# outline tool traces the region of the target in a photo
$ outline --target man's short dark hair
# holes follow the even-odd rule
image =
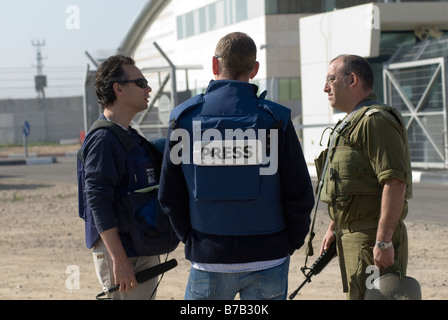
[[[116,98],[115,93],[113,89],[113,84],[119,81],[125,80],[125,70],[121,67],[125,64],[131,65],[135,65],[135,61],[131,58],[126,56],[120,55],[116,55],[110,57],[101,64],[98,69],[96,74],[95,89],[98,100],[99,103],[104,107],[111,105],[115,102]]]
[[[257,48],[254,41],[245,33],[237,32],[236,32],[225,35],[218,43],[215,52],[215,56],[222,58],[221,67],[230,75],[235,79],[242,75],[249,74],[255,66],[257,54]]]
[[[341,55],[331,60],[333,61],[337,59],[342,59],[344,66],[343,73],[347,75],[347,74],[354,73],[362,79],[364,85],[364,89],[369,90],[373,89],[374,81],[374,75],[373,70],[369,62],[364,58],[360,56],[354,55]]]

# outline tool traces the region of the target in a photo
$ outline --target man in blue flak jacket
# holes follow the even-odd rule
[[[310,213],[314,205],[314,199],[311,181],[298,138],[291,120],[291,110],[265,99],[266,91],[257,97],[258,87],[249,83],[257,74],[260,64],[256,61],[257,47],[247,34],[236,32],[227,35],[219,41],[212,63],[215,80],[210,83],[206,93],[193,97],[175,108],[171,115],[160,181],[159,200],[163,211],[169,216],[174,229],[181,241],[185,243],[185,254],[192,266],[185,294],[185,299],[234,299],[238,292],[241,299],[286,299],[290,255],[302,246],[310,226]]]
[[[144,148],[145,138],[141,136],[129,125],[136,114],[148,108],[148,101],[151,88],[132,58],[118,55],[109,58],[99,66],[96,76],[95,88],[99,103],[103,106],[103,112],[98,120],[108,122],[123,131],[135,145],[129,152],[112,131],[104,128],[89,131],[81,149],[84,158],[85,198],[87,211],[84,218],[86,222],[86,246],[92,249],[96,273],[104,291],[119,284],[119,290],[107,295],[108,299],[125,300],[155,299],[155,290],[157,283],[157,277],[143,283],[137,283],[134,273],[159,264],[159,255],[143,255],[137,250],[128,224],[129,212],[123,205],[125,195],[131,191],[159,184],[154,161]]]

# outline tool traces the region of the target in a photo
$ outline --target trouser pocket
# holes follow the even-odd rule
[[[112,287],[113,279],[113,266],[111,261],[108,257],[108,253],[106,248],[102,240],[100,238],[95,245],[92,252],[95,270],[99,282],[102,286],[104,291],[105,291]]]

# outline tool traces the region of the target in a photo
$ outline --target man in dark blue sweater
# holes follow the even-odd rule
[[[289,256],[302,245],[309,230],[310,216],[314,203],[311,181],[298,138],[291,122],[289,109],[264,99],[265,93],[257,97],[258,88],[248,83],[258,72],[259,64],[256,60],[256,45],[250,37],[242,33],[232,33],[219,40],[213,60],[213,72],[216,78],[210,84],[205,95],[200,95],[188,100],[174,109],[171,116],[160,183],[159,200],[163,210],[169,217],[178,236],[185,244],[185,253],[192,266],[185,295],[185,299],[233,299],[239,293],[241,299],[285,299],[287,294]]]
[[[114,133],[104,128],[89,132],[83,144],[82,150],[84,159],[85,193],[90,212],[86,218],[86,244],[93,252],[95,266],[99,280],[105,290],[118,285],[120,290],[109,294],[107,298],[120,299],[150,299],[155,290],[157,277],[138,285],[134,273],[160,263],[158,255],[143,256],[136,251],[127,223],[129,214],[123,205],[123,198],[128,192],[156,185],[158,181],[155,173],[155,164],[143,145],[144,139],[130,126],[130,122],[138,112],[145,110],[148,106],[149,93],[152,91],[140,70],[136,67],[133,59],[122,56],[112,56],[100,65],[97,72],[95,86],[98,99],[104,109],[100,119],[109,121],[120,127],[135,142],[135,147],[128,152]]]

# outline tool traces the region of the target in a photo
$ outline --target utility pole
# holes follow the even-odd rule
[[[41,49],[45,44],[45,40],[40,41],[38,40],[36,41],[32,40],[32,45],[37,48],[36,49],[36,57],[37,63],[36,67],[37,71],[35,78],[35,88],[37,92],[38,96],[38,98],[45,98],[45,93],[44,89],[47,85],[47,79],[45,75],[43,73],[43,65],[42,61],[43,59]]]

